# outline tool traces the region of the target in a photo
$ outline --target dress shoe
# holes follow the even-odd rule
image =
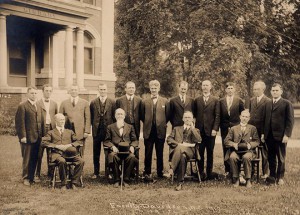
[[[28,179],[24,179],[23,184],[27,186],[30,186],[31,184],[29,180]]]
[[[39,176],[35,176],[34,179],[35,184],[36,183],[40,183],[41,181],[40,177]]]
[[[98,179],[99,177],[99,175],[97,175],[93,174],[91,177],[91,179]]]
[[[245,185],[246,184],[246,180],[245,179],[241,174],[239,178],[240,184]]]
[[[260,177],[263,179],[267,179],[268,178],[268,174],[265,174]]]
[[[266,184],[269,185],[275,185],[276,183],[276,181],[274,177],[272,177],[270,176],[266,178]]]
[[[73,190],[77,190],[78,189],[76,185],[74,184],[72,184],[72,188]]]
[[[173,175],[174,174],[173,169],[169,169],[168,173],[166,173],[165,172],[164,177],[169,178],[171,178]]]
[[[114,188],[118,188],[119,186],[119,182],[115,182],[117,183],[114,183],[113,187],[114,185]]]
[[[239,188],[239,178],[233,178],[233,187],[237,188],[238,186]]]
[[[279,179],[277,183],[280,187],[281,186],[285,184],[284,180],[283,179]]]
[[[63,191],[67,190],[67,187],[65,185],[61,187],[62,192]]]
[[[124,187],[130,187],[130,185],[128,183],[124,182],[123,183]]]
[[[176,187],[175,190],[178,191],[182,190],[183,183],[179,183]]]
[[[251,188],[252,186],[250,179],[247,179],[246,186],[247,188]]]

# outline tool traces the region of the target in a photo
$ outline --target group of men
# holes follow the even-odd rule
[[[237,160],[242,160],[247,186],[251,187],[250,176],[250,169],[251,161],[255,156],[255,149],[258,145],[262,145],[262,157],[263,177],[270,183],[284,184],[286,145],[292,131],[294,117],[292,104],[280,96],[283,92],[281,84],[274,84],[271,89],[272,100],[264,95],[266,85],[261,81],[255,82],[253,88],[254,97],[245,106],[242,99],[235,95],[235,84],[231,82],[226,83],[224,98],[219,99],[211,94],[213,84],[208,80],[202,81],[202,95],[194,99],[187,96],[188,82],[181,81],[179,85],[179,95],[169,100],[159,95],[160,87],[159,81],[153,79],[149,84],[151,97],[143,99],[135,95],[135,83],[127,82],[125,86],[125,95],[115,100],[107,97],[107,85],[101,83],[98,88],[99,96],[90,103],[78,96],[79,90],[77,86],[72,86],[69,92],[71,97],[61,103],[59,110],[57,104],[50,99],[52,87],[48,85],[43,85],[43,98],[37,102],[37,89],[33,87],[28,88],[28,100],[19,105],[16,115],[16,128],[21,146],[23,161],[23,177],[25,186],[39,180],[42,159],[44,148],[50,146],[62,152],[53,157],[53,162],[60,163],[66,151],[80,146],[80,156],[83,157],[85,142],[92,129],[93,147],[94,179],[99,178],[100,168],[100,153],[102,144],[108,148],[108,164],[113,170],[116,188],[120,185],[120,174],[119,170],[120,158],[120,151],[124,146],[130,152],[125,159],[125,168],[124,179],[127,184],[130,180],[131,173],[137,161],[133,153],[138,145],[140,133],[140,123],[143,122],[143,134],[145,149],[144,171],[143,175],[146,180],[152,180],[153,176],[151,170],[153,149],[155,145],[156,155],[156,170],[158,178],[177,173],[178,184],[176,190],[182,189],[187,161],[193,157],[199,160],[199,169],[202,179],[214,179],[213,168],[214,149],[217,132],[221,131],[225,170],[225,175],[231,175],[234,186],[238,186],[239,169]],[[164,174],[163,154],[165,139],[170,147],[170,169],[169,174]],[[76,188],[84,164],[83,159],[76,157],[77,172],[73,175],[72,182]],[[172,133],[166,138],[168,121],[172,126]],[[64,127],[67,132],[61,131],[60,127]],[[205,162],[205,150],[206,152],[206,166]],[[63,172],[63,167],[59,170]]]

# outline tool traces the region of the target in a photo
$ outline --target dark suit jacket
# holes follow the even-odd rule
[[[179,96],[173,97],[175,98],[170,99],[170,116],[169,118],[173,128],[177,126],[181,126],[184,124],[182,119],[185,111],[189,111],[193,113],[194,113],[194,100],[190,97],[186,96],[185,104],[182,104],[181,100]]]
[[[92,129],[93,137],[95,137],[100,134],[98,134],[98,129],[100,122],[100,100],[98,96],[97,98],[92,101],[90,105],[91,119],[92,125]],[[104,116],[104,130],[106,131],[107,126],[111,124],[115,121],[115,109],[116,109],[114,100],[110,98],[107,98],[105,103]]]
[[[265,138],[268,138],[269,133],[272,132],[273,136],[274,139],[278,141],[282,141],[284,135],[291,136],[294,122],[294,111],[291,102],[285,99],[281,98],[273,106],[273,102],[272,100],[266,103],[266,112],[264,129],[263,133],[265,136]]]
[[[170,109],[169,107],[169,103],[167,99],[160,96],[159,96],[157,101],[156,118],[156,123],[157,137],[160,139],[165,139],[166,135],[167,122],[169,121],[169,113]],[[149,138],[152,126],[153,112],[153,102],[151,98],[147,98],[142,101],[141,108],[141,117],[144,124],[143,125],[143,135],[144,139],[148,139]]]
[[[115,146],[118,148],[119,143],[122,142],[126,142],[130,143],[130,146],[137,147],[139,144],[135,134],[135,131],[132,125],[125,123],[124,124],[123,133],[124,134],[120,135],[119,130],[117,126],[117,123],[113,123],[107,127],[106,138],[105,136],[104,146],[109,147]]]
[[[244,103],[240,97],[234,96],[232,104],[230,110],[230,115],[229,117],[228,111],[226,97],[220,99],[220,124],[221,132],[225,131],[230,127],[232,127],[240,123],[240,113],[245,109],[244,107]]]
[[[259,145],[260,141],[258,135],[257,130],[255,127],[255,126],[247,124],[244,134],[243,133],[240,125],[237,125],[231,128],[228,133],[225,139],[225,147],[231,149],[227,151],[227,152],[224,159],[225,161],[229,159],[230,153],[234,150],[233,145],[235,143],[240,143],[242,140],[247,143],[250,143],[251,147],[250,151],[255,154],[255,148]]]
[[[254,97],[250,99],[249,107],[250,115],[250,119],[248,123],[256,127],[259,135],[261,135],[264,126],[264,122],[266,111],[265,107],[267,102],[271,101],[272,100],[264,95],[261,99],[259,103],[257,105],[257,97]]]
[[[183,137],[184,127],[182,126],[178,126],[173,129],[171,134],[169,135],[167,139],[167,143],[170,147],[169,156],[169,160],[171,160],[174,150],[177,146],[178,145],[183,143]],[[187,135],[188,143],[194,143],[196,144],[201,143],[201,138],[199,129],[195,128],[193,129],[189,129]],[[196,152],[196,159],[200,160],[200,157],[199,150],[195,150]]]
[[[220,119],[220,107],[218,98],[211,95],[210,95],[206,105],[205,104],[204,100],[202,95],[195,99],[195,106],[194,111],[195,109],[195,115],[194,115],[196,119],[195,127],[199,129],[201,133],[204,132],[206,136],[211,136],[212,129],[213,130],[219,131]]]
[[[55,120],[55,116],[58,112],[58,107],[57,103],[52,100],[50,100],[49,115],[50,113],[51,122],[51,126],[53,130],[56,126]],[[45,131],[46,121],[46,111],[43,100],[41,99],[37,101],[37,105],[39,105],[42,109],[42,119],[43,123],[42,136],[44,136],[46,135]]]
[[[142,100],[140,97],[136,96],[134,96],[133,101],[134,112],[133,110],[134,120],[136,132],[136,135],[139,136],[140,132],[140,124],[141,104]],[[124,95],[116,100],[116,108],[122,108],[127,114],[127,105],[128,101],[126,95]],[[126,123],[130,123],[129,117],[130,116],[126,115],[125,120]]]
[[[37,109],[27,100],[19,105],[16,113],[15,120],[15,126],[16,130],[19,140],[20,140],[25,137],[26,137],[27,141],[27,143],[36,143],[42,136],[42,110],[40,106],[36,105]]]
[[[85,100],[80,98],[79,99],[75,107],[74,108],[71,102],[71,99],[68,99],[62,102],[60,106],[60,111],[58,111],[66,116],[66,121],[65,128],[73,130],[74,129],[76,136],[79,140],[83,140],[83,134],[86,133],[90,133],[90,127],[91,127],[89,103]]]
[[[53,147],[56,145],[63,145],[72,144],[72,146],[77,147],[82,145],[82,143],[81,141],[77,141],[76,135],[73,131],[65,128],[62,136],[59,131],[55,128],[55,129],[49,131],[42,139],[42,146],[45,147]],[[54,161],[58,158],[56,157],[64,156],[64,153],[61,151],[57,149],[54,149],[50,156],[51,156],[51,161]]]

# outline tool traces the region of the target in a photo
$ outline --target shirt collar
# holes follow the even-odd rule
[[[189,129],[191,127],[185,124],[183,125],[184,129]]]
[[[64,127],[59,127],[61,126],[56,125],[56,129],[59,131],[62,131],[60,130],[64,131]]]
[[[257,97],[258,100],[260,101],[264,95],[263,93],[262,95]]]
[[[203,97],[208,98],[210,95],[210,93],[206,94],[203,93]]]
[[[107,97],[108,96],[102,96],[104,97],[99,96],[100,102],[102,100],[106,101]]]
[[[31,104],[32,105],[36,105],[36,101],[33,101],[29,99],[28,100]]]
[[[158,99],[159,95],[156,96],[151,95],[152,100],[155,96],[155,100],[156,99]]]
[[[273,98],[273,102],[276,102],[274,101],[278,102],[281,98],[281,96],[277,98],[275,98],[277,99]]]
[[[241,127],[246,127],[248,125],[246,124],[240,123]]]
[[[45,98],[43,97],[42,99],[44,103],[47,103]],[[46,100],[48,100],[48,102],[50,102],[50,98]]]
[[[133,100],[134,95],[130,95],[126,94],[127,99],[129,100],[129,99]]]
[[[71,96],[71,100],[72,102],[75,98],[75,102],[78,102],[79,98],[79,96],[74,97],[76,98],[72,97]]]
[[[185,99],[186,97],[186,95],[179,94],[179,96],[181,99]]]

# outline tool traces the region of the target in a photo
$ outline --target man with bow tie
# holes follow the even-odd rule
[[[140,133],[140,117],[141,119],[140,113],[141,103],[142,99],[138,96],[135,95],[135,92],[136,88],[135,83],[134,83],[130,81],[125,84],[125,90],[126,94],[116,100],[116,108],[122,108],[125,112],[126,113],[125,122],[132,125],[135,129],[137,139],[139,139]]]
[[[107,96],[108,92],[106,84],[99,84],[98,88],[99,96],[90,103],[91,121],[92,125],[93,145],[93,157],[94,173],[91,177],[95,179],[99,178],[100,168],[100,162],[101,146],[105,138],[107,126],[111,124],[115,121],[114,115],[116,107],[115,105],[115,101]]]
[[[191,97],[187,96],[188,84],[186,81],[181,81],[179,85],[179,95],[174,97],[170,99],[170,123],[172,124],[172,128],[176,127],[177,126],[182,126],[183,124],[183,119],[182,121],[183,113],[186,111],[194,112],[194,101]]]
[[[266,87],[265,83],[262,81],[258,81],[254,83],[253,90],[254,97],[250,98],[249,109],[250,113],[251,117],[250,116],[249,124],[254,125],[257,129],[258,135],[260,139],[261,137],[264,125],[264,121],[266,112],[265,108],[267,103],[271,101],[271,99],[264,95],[264,90],[265,92]],[[261,151],[262,157],[262,174],[263,172],[262,178],[265,179],[268,177],[269,173],[268,154],[267,147],[265,142],[261,142],[260,144],[262,147]]]
[[[82,157],[84,155],[85,141],[88,136],[90,132],[91,122],[90,114],[89,103],[88,101],[79,97],[79,88],[77,85],[73,85],[69,90],[70,98],[62,102],[60,106],[59,112],[66,116],[66,120],[65,127],[68,129],[72,130],[75,132],[77,139],[83,141],[82,153]]]
[[[239,117],[241,113],[245,108],[244,107],[244,103],[241,98],[235,95],[235,83],[231,82],[227,82],[226,85],[225,91],[226,93],[225,97],[221,98],[220,101],[220,126],[222,142],[223,154],[224,158],[226,154],[227,150],[225,146],[225,139],[227,135],[230,128],[240,123],[240,117]],[[226,161],[225,163],[225,159],[224,159],[225,173],[226,176],[228,176],[230,172],[230,167]]]
[[[238,161],[241,160],[244,170],[246,182],[246,187],[249,188],[252,186],[250,181],[251,177],[251,160],[256,157],[256,153],[255,149],[259,144],[259,138],[255,126],[248,124],[250,118],[250,114],[248,110],[241,111],[240,120],[240,124],[232,127],[229,131],[225,139],[225,145],[228,150],[227,151],[225,157],[225,162],[229,162],[232,176],[232,182],[234,187],[239,187],[239,172]]]
[[[152,180],[151,169],[153,148],[155,144],[156,153],[157,159],[157,175],[159,178],[163,178],[163,152],[164,144],[166,136],[167,123],[169,120],[169,115],[170,111],[168,99],[162,97],[158,94],[160,90],[160,84],[158,80],[153,80],[149,82],[151,97],[147,98],[142,101],[141,110],[141,115],[143,123],[143,133],[145,149],[145,166],[144,171],[145,181]]]
[[[212,173],[213,167],[213,161],[215,141],[217,133],[219,129],[220,121],[220,107],[218,98],[212,95],[211,96],[212,83],[208,80],[204,80],[202,83],[202,90],[203,94],[195,99],[195,118],[196,120],[195,127],[199,129],[201,134],[202,139],[202,143],[199,147],[199,150],[201,159],[199,163],[199,167],[200,173],[203,179],[213,179],[214,177]],[[206,178],[204,172],[204,159],[205,149],[207,154],[206,165]]]
[[[264,129],[262,133],[261,139],[262,143],[266,141],[268,149],[268,156],[270,175],[266,180],[267,183],[273,184],[277,182],[279,186],[284,184],[285,164],[286,148],[289,137],[291,137],[294,123],[294,112],[293,107],[290,101],[281,97],[283,92],[281,84],[274,83],[271,89],[272,100],[266,104],[266,113],[264,123]]]
[[[50,99],[52,92],[52,88],[49,84],[45,84],[42,88],[43,94],[43,98],[37,101],[37,105],[41,107],[42,111],[42,122],[43,120],[42,127],[42,136],[45,136],[48,132],[50,130],[54,129],[56,125],[54,116],[58,113],[58,107],[56,102],[51,99]],[[44,152],[44,147],[41,146],[39,150],[38,161],[36,170],[35,175],[35,182],[39,182],[40,181],[40,177],[42,161],[43,156]],[[48,169],[48,176],[50,176],[50,172]]]
[[[191,111],[187,111],[183,114],[183,118],[184,126],[178,126],[173,129],[171,134],[167,137],[167,142],[170,147],[169,159],[171,162],[171,167],[169,171],[169,176],[171,176],[175,173],[177,173],[177,179],[178,183],[175,189],[177,191],[181,190],[184,180],[184,176],[186,172],[187,162],[188,160],[193,158],[200,159],[199,150],[194,146],[201,142],[201,138],[199,129],[195,128],[193,122],[193,115]]]
[[[55,115],[55,121],[56,125],[55,129],[49,131],[42,139],[42,143],[43,147],[48,147],[52,148],[50,155],[51,162],[55,162],[58,166],[60,178],[61,179],[62,191],[67,189],[66,165],[66,161],[75,163],[74,171],[71,177],[71,184],[72,184],[71,188],[75,190],[77,186],[80,186],[80,178],[82,174],[84,163],[84,161],[77,149],[77,147],[82,146],[82,141],[77,140],[76,135],[72,130],[64,128],[65,122],[65,118],[63,114],[59,113]]]
[[[121,159],[118,154],[120,148],[119,144],[124,143],[128,144],[129,149],[130,153],[124,158],[124,175],[123,177],[126,187],[130,181],[130,176],[134,167],[138,161],[134,154],[135,147],[138,147],[139,143],[136,137],[134,128],[132,125],[128,124],[124,121],[126,115],[124,109],[118,108],[115,112],[115,117],[117,121],[109,126],[108,124],[105,140],[103,145],[109,148],[108,159],[108,165],[112,168],[114,177],[114,187],[118,187],[120,184],[120,172],[119,167],[121,163]]]
[[[36,168],[38,158],[38,154],[42,135],[42,111],[41,107],[36,104],[37,96],[37,87],[29,87],[27,90],[27,95],[28,99],[24,102],[19,105],[16,113],[15,120],[16,131],[18,136],[21,147],[21,151],[23,160],[22,165],[22,176],[24,185],[29,186],[34,182],[34,176]]]

